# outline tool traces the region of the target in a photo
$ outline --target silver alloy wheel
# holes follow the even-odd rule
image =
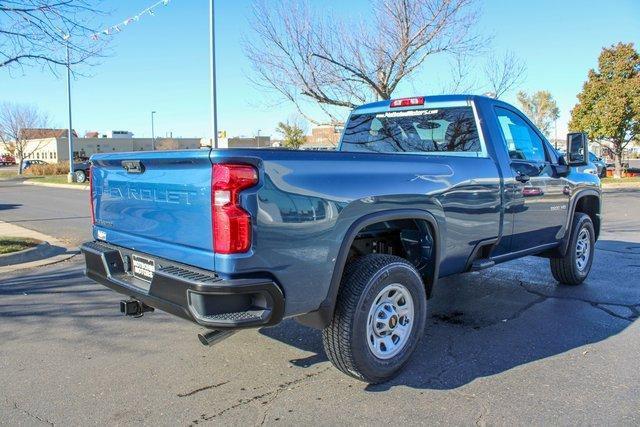
[[[576,244],[576,265],[579,271],[584,271],[588,263],[591,249],[590,246],[590,233],[587,228],[583,228],[579,233]]]
[[[76,182],[82,183],[83,182],[86,180],[86,175],[84,171],[80,170],[76,171],[75,170],[75,174]]]
[[[401,351],[409,340],[414,322],[414,302],[409,290],[401,284],[395,283],[387,286],[378,293],[369,311],[367,325],[367,341],[372,354],[380,359],[390,359]]]

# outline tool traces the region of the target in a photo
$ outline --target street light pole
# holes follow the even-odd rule
[[[215,29],[214,6],[214,0],[210,0],[209,4],[210,8],[209,20],[210,32],[210,98],[211,106],[210,106],[212,133],[213,133],[212,140],[214,148],[218,148],[217,110],[216,87],[216,72],[215,49]]]
[[[70,183],[74,181],[74,158],[72,122],[72,112],[71,95],[70,64],[70,60],[69,43],[67,39],[66,49],[67,71],[67,87],[68,109],[68,138],[69,160],[69,172],[67,180]]]
[[[257,131],[257,145],[259,149],[260,147],[260,134],[261,130],[259,128]]]
[[[152,151],[155,151],[155,139],[154,120],[154,116],[156,112],[157,111],[152,111],[151,114],[151,126],[152,144]]]

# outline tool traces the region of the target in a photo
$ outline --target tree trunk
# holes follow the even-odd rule
[[[623,151],[620,143],[614,143],[614,159],[615,165],[614,174],[614,178],[619,179],[622,177],[622,163]]]

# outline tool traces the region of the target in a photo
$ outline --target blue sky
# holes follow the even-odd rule
[[[167,7],[161,7],[153,17],[147,16],[112,37],[109,53],[98,66],[80,71],[91,75],[73,80],[73,126],[79,133],[91,130],[129,130],[139,137],[150,136],[150,111],[156,110],[156,135],[209,136],[208,38],[208,0],[172,0]],[[570,111],[590,68],[595,67],[600,48],[622,41],[640,45],[640,0],[595,1],[579,0],[571,1],[547,0],[525,1],[490,0],[483,2],[479,32],[493,36],[491,47],[498,53],[511,50],[527,63],[527,75],[521,89],[526,91],[549,90],[557,100],[561,111],[557,132],[560,137],[564,134]],[[277,122],[287,119],[294,111],[292,106],[278,101],[272,94],[257,88],[248,81],[252,72],[240,46],[242,37],[251,37],[247,21],[251,0],[216,0],[219,129],[227,130],[230,135],[253,135],[260,129],[262,135],[272,134]],[[49,114],[55,126],[66,127],[66,100],[65,81],[36,66],[10,73],[0,69],[0,100],[34,104]],[[434,57],[425,63],[424,69],[410,81],[398,88],[396,97],[437,93],[449,77],[446,57]],[[103,1],[112,13],[104,18],[105,24],[115,24],[149,6],[153,0]],[[337,15],[349,13],[358,18],[367,17],[367,0],[325,0],[323,8],[333,9]],[[504,99],[515,103],[515,93],[510,93]]]

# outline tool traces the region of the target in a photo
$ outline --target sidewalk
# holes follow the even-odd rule
[[[25,185],[29,185],[46,187],[57,188],[61,188],[79,190],[89,190],[90,186],[88,185],[74,184],[70,184],[48,183],[34,181],[26,180],[22,182]]]
[[[65,243],[54,237],[9,223],[0,221],[0,236],[30,238],[47,242],[53,247],[58,248],[64,252],[47,258],[35,261],[0,267],[0,273],[4,273],[26,268],[32,268],[59,262],[71,258],[80,252],[75,248],[69,248]]]

